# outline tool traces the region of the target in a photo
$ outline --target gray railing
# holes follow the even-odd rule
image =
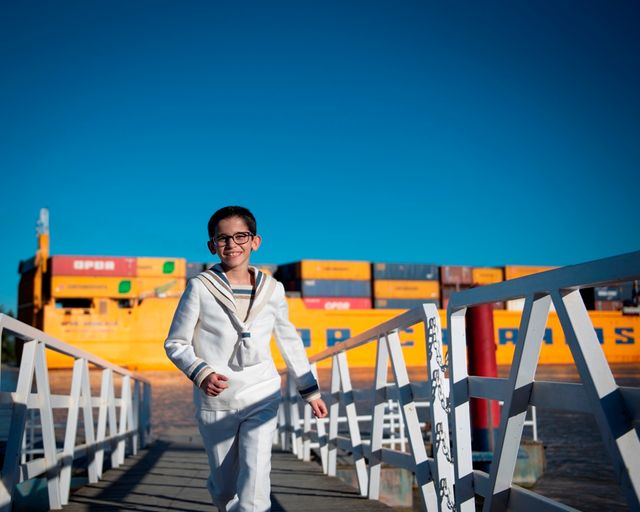
[[[0,313],[0,335],[3,330],[24,341],[22,357],[15,392],[5,391],[0,392],[1,405],[11,408],[11,419],[0,483],[0,511],[11,511],[13,493],[17,484],[25,480],[45,476],[47,483],[50,509],[59,509],[68,502],[73,462],[82,457],[86,461],[89,483],[96,483],[102,476],[106,452],[110,453],[110,467],[117,467],[124,462],[128,442],[130,452],[134,454],[148,443],[151,425],[151,384],[139,375],[55,339],[41,331]],[[64,354],[74,361],[70,389],[67,394],[53,394],[50,384],[46,356],[47,349]],[[23,445],[28,414],[33,410],[39,411],[42,450],[30,450],[29,460],[22,458]],[[56,409],[66,412],[63,441],[57,443],[54,419]],[[99,396],[91,396],[90,365],[101,372],[101,383]],[[83,417],[82,443],[79,438],[79,416]],[[120,395],[115,394],[119,379]],[[97,408],[97,421],[93,416]]]
[[[640,421],[640,389],[617,386],[603,352],[580,293],[581,288],[640,279],[640,251],[629,254],[562,268],[522,278],[454,293],[449,299],[448,326],[451,339],[447,365],[443,359],[440,323],[436,307],[427,304],[403,314],[312,357],[314,373],[317,362],[330,359],[332,363],[329,432],[325,428],[326,421],[313,420],[308,406],[300,419],[299,402],[292,377],[288,377],[286,397],[280,414],[280,444],[308,461],[312,441],[319,447],[324,473],[335,476],[337,448],[351,454],[361,495],[378,499],[381,463],[414,471],[422,502],[428,511],[455,510],[476,512],[476,495],[484,498],[483,510],[551,511],[575,509],[513,484],[513,476],[527,411],[531,407],[559,409],[593,414],[613,463],[617,479],[632,510],[640,510],[640,442],[633,423]],[[509,379],[468,376],[465,314],[469,306],[518,298],[526,299]],[[533,381],[548,315],[553,302],[583,384]],[[417,324],[424,324],[428,377],[426,399],[429,404],[433,458],[428,457],[416,412],[416,395],[424,394],[425,383],[409,381],[398,332]],[[473,397],[504,402],[489,474],[473,469],[469,401]],[[363,439],[359,427],[347,361],[347,351],[372,342],[378,343],[370,407],[372,422],[369,438]],[[383,448],[383,424],[387,395],[387,367],[390,359],[409,441],[410,453]],[[339,410],[341,406],[346,410],[349,437],[338,434]]]
[[[560,409],[593,414],[611,459],[617,479],[632,510],[640,510],[640,442],[633,423],[640,420],[640,394],[638,389],[619,387],[615,381],[580,293],[579,289],[640,279],[640,251],[567,267],[487,286],[474,288],[451,295],[448,310],[448,323],[451,341],[449,358],[452,387],[451,400],[453,412],[451,416],[456,472],[456,503],[461,511],[475,511],[475,495],[484,496],[483,510],[574,510],[569,507],[513,485],[512,481],[526,410],[531,404],[539,408]],[[526,299],[509,377],[505,379],[470,377],[467,373],[465,318],[467,307],[517,298]],[[554,306],[581,379],[581,384],[534,381],[541,345],[551,303]],[[499,431],[489,474],[473,469],[469,417],[469,401],[471,397],[504,400]]]

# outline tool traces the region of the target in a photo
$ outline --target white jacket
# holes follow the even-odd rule
[[[319,389],[315,378],[312,373],[302,341],[288,316],[288,309],[283,285],[272,277],[252,267],[256,282],[256,295],[252,304],[264,303],[253,319],[250,310],[248,322],[239,326],[234,313],[233,293],[220,266],[216,265],[195,278],[190,279],[177,307],[164,347],[168,356],[174,364],[195,383],[194,400],[198,409],[213,410],[239,409],[251,405],[280,391],[281,381],[270,352],[270,340],[273,333],[286,364],[295,377],[299,393],[307,400],[319,398]],[[213,372],[227,376],[229,387],[216,397],[206,395],[199,387],[205,377]],[[214,297],[211,284],[216,286],[218,295]],[[265,294],[272,289],[270,297]],[[220,300],[220,293],[226,295]]]

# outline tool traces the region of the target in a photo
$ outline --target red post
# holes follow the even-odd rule
[[[468,359],[469,375],[492,377],[497,377],[496,345],[494,333],[493,310],[493,304],[485,304],[468,308],[466,316]],[[494,437],[500,424],[500,406],[498,401],[491,401],[484,399],[472,398],[470,404],[471,409],[472,447],[473,451],[493,451],[494,445]]]

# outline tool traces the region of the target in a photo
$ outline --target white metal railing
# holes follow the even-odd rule
[[[338,447],[351,453],[361,494],[375,500],[379,495],[381,462],[414,472],[423,503],[428,511],[445,510],[476,511],[475,495],[484,497],[483,510],[554,511],[575,509],[512,484],[512,480],[528,409],[532,410],[534,434],[537,438],[536,407],[593,413],[613,463],[617,478],[632,510],[640,510],[640,441],[633,425],[640,420],[640,392],[639,388],[619,387],[615,382],[580,294],[582,288],[640,279],[640,251],[454,293],[449,300],[448,323],[451,340],[448,365],[444,364],[440,323],[436,307],[428,304],[405,313],[312,357],[312,371],[316,373],[316,362],[331,359],[331,395],[328,420],[312,420],[310,407],[304,407],[304,418],[300,418],[299,400],[292,377],[287,375],[287,391],[280,412],[279,444],[309,461],[311,442],[316,438],[324,473],[336,475],[336,454]],[[465,315],[468,306],[525,297],[518,341],[508,379],[468,376]],[[553,302],[583,384],[533,381],[549,310]],[[428,372],[428,400],[434,458],[427,457],[416,409],[420,383],[409,383],[398,332],[419,323],[424,325]],[[369,439],[362,439],[347,362],[347,351],[371,342],[378,342],[371,409],[372,428]],[[473,469],[469,401],[472,397],[502,402],[501,419],[489,474]],[[387,397],[387,367],[390,359],[398,391],[400,407],[408,436],[410,454],[383,447],[383,429]],[[345,410],[349,436],[339,436],[340,406]]]
[[[297,395],[293,377],[288,377],[286,395],[280,413],[280,443],[286,449],[291,449],[301,458],[309,461],[311,442],[317,439],[324,473],[336,476],[337,452],[339,448],[351,454],[361,495],[374,499],[379,498],[381,463],[406,469],[414,473],[420,497],[427,510],[447,510],[453,497],[453,468],[451,464],[448,418],[449,387],[443,353],[440,319],[434,304],[425,304],[311,357],[312,370],[317,376],[316,363],[323,360],[331,359],[331,395],[328,421],[315,420],[315,429],[310,428],[312,421],[310,407],[304,407],[304,418],[300,418]],[[418,324],[423,324],[428,363],[428,380],[423,401],[429,402],[428,416],[433,444],[433,457],[428,457],[420,422],[418,418],[416,394],[420,394],[419,384],[410,382],[398,332]],[[371,418],[371,431],[368,438],[362,439],[347,360],[347,351],[369,343],[377,343],[374,381],[371,387],[371,398],[366,416]],[[389,363],[392,369],[403,425],[402,432],[406,430],[409,452],[384,447],[384,432],[389,398],[387,376]],[[340,406],[345,410],[348,436],[339,435]]]
[[[640,442],[633,423],[640,420],[640,394],[638,388],[624,388],[617,385],[605,357],[580,293],[581,288],[634,280],[640,278],[640,251],[563,268],[491,285],[474,288],[453,294],[450,299],[447,313],[450,338],[449,354],[452,410],[451,418],[455,461],[455,497],[457,509],[464,511],[475,511],[476,494],[484,497],[483,510],[516,510],[520,511],[559,510],[574,510],[569,507],[513,485],[512,480],[526,412],[530,404],[542,408],[559,409],[593,414],[614,467],[616,477],[632,510],[640,510]],[[505,380],[467,375],[465,315],[467,307],[517,298],[525,299],[517,343],[509,377]],[[540,349],[551,304],[554,306],[581,379],[581,384],[534,381]],[[469,401],[471,397],[504,401],[500,424],[489,474],[473,469],[469,417]]]
[[[96,483],[103,474],[105,453],[109,451],[111,467],[117,467],[123,463],[128,441],[130,450],[134,454],[148,443],[151,425],[151,384],[141,376],[62,342],[13,318],[0,314],[0,335],[4,329],[24,341],[21,363],[15,392],[0,391],[0,403],[13,409],[0,482],[0,511],[11,511],[12,495],[18,482],[44,475],[47,480],[50,509],[59,509],[68,502],[73,461],[86,456],[89,483]],[[52,394],[46,359],[47,348],[74,358],[69,394]],[[29,457],[22,458],[28,414],[35,409],[39,412],[42,450],[29,449]],[[54,412],[57,408],[66,412],[63,443],[56,443]],[[91,396],[90,365],[101,371],[101,386],[99,396]],[[83,420],[83,441],[79,443],[79,415]],[[117,378],[120,382],[120,395],[116,396]],[[97,421],[94,420],[94,409],[97,409]]]

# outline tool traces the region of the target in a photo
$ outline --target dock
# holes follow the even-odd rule
[[[205,452],[199,440],[195,431],[192,439],[174,440],[157,440],[136,455],[128,458],[121,467],[106,471],[98,483],[85,485],[70,496],[69,504],[64,507],[64,511],[115,511],[134,510],[154,512],[169,511],[214,511],[206,485],[209,469]],[[272,512],[298,511],[303,510],[307,512],[343,511],[356,512],[394,510],[382,503],[361,497],[357,491],[337,478],[325,476],[317,463],[300,461],[293,454],[274,449],[272,460]]]

